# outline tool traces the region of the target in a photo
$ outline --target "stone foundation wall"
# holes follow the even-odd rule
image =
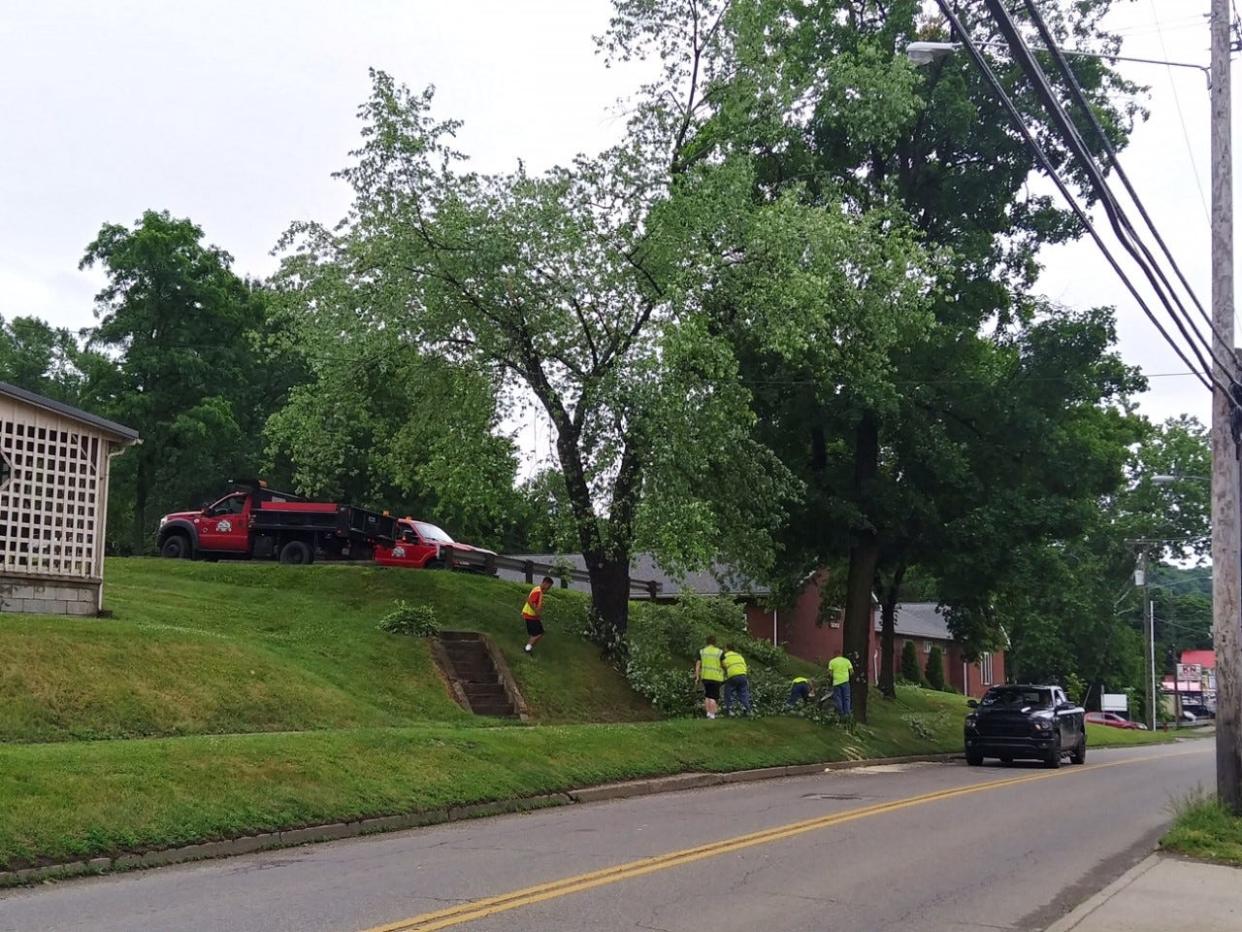
[[[58,615],[93,616],[97,614],[101,583],[58,580],[44,582],[10,577],[0,577],[0,612],[17,612]]]

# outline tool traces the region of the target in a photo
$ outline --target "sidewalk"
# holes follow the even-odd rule
[[[1052,932],[1164,932],[1184,925],[1198,932],[1236,932],[1242,928],[1242,869],[1179,859],[1154,853],[1117,880],[1046,930]]]

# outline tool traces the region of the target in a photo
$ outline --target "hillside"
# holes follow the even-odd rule
[[[470,716],[452,701],[434,666],[426,641],[382,633],[375,626],[397,599],[432,605],[443,628],[488,632],[505,653],[537,721],[552,723],[633,721],[654,717],[649,707],[577,632],[587,607],[582,595],[554,589],[547,601],[548,635],[534,660],[521,653],[526,635],[518,617],[525,586],[466,575],[347,565],[286,566],[254,563],[202,563],[148,559],[115,559],[108,562],[105,602],[113,618],[82,620],[0,615],[0,741],[41,741],[402,726],[430,722],[496,726],[497,720]]]

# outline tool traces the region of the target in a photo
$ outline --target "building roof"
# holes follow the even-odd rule
[[[894,623],[895,634],[905,637],[945,640],[954,640],[947,626],[947,621],[941,612],[937,603],[931,602],[898,603]],[[881,620],[877,615],[875,625],[876,632],[881,631]]]
[[[690,573],[683,577],[677,577],[662,569],[650,553],[635,554],[631,562],[631,579],[646,582],[654,579],[659,585],[658,598],[674,598],[685,591],[704,596],[764,596],[769,594],[769,588],[748,580],[729,567],[717,564],[708,570]],[[537,564],[566,564],[585,573],[586,562],[580,553],[565,554],[509,554],[514,559],[531,561]],[[631,590],[631,599],[641,599],[650,597],[641,589],[636,587]],[[522,574],[500,569],[497,573],[504,578],[518,579]],[[590,587],[584,582],[573,581],[569,588],[586,590]]]
[[[138,442],[139,433],[133,429],[72,406],[4,382],[0,382],[0,395],[7,396],[53,413],[93,427],[128,443]]]
[[[1214,650],[1186,650],[1181,653],[1181,663],[1186,664],[1198,664],[1207,669],[1214,669],[1216,660]]]

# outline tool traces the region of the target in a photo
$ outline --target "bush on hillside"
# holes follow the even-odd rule
[[[922,683],[922,676],[918,662],[917,650],[913,641],[906,640],[902,652],[900,676],[902,680],[916,685]]]
[[[623,670],[632,687],[665,716],[694,715],[700,707],[701,697],[693,681],[693,664],[709,635],[715,634],[721,647],[732,641],[747,661],[753,702],[756,714],[772,714],[781,711],[788,693],[789,681],[779,672],[789,658],[781,648],[736,632],[740,626],[744,632],[745,618],[742,608],[729,600],[691,596],[672,606],[642,604],[631,607]]]
[[[926,680],[929,686],[934,690],[943,691],[945,686],[944,664],[942,651],[939,646],[933,646],[929,653],[925,670]]]
[[[379,629],[389,633],[419,637],[428,637],[439,633],[440,627],[433,607],[429,605],[411,605],[403,600],[396,600],[394,609],[383,617],[378,625]]]

